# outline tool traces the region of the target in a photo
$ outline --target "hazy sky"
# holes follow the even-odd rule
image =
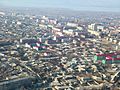
[[[120,0],[0,0],[0,5],[5,6],[11,6],[26,7],[41,7],[50,8],[48,7],[53,8],[66,8],[76,10],[81,10],[96,11],[115,11],[120,12]]]

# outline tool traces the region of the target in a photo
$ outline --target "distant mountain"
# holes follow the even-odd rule
[[[0,11],[10,12],[8,13],[13,12],[22,13],[26,14],[35,15],[40,15],[55,16],[65,16],[70,17],[68,16],[73,17],[71,16],[75,17],[73,16],[78,17],[82,17],[80,18],[85,17],[89,17],[87,18],[92,17],[96,17],[107,16],[111,16],[109,17],[116,15],[116,16],[120,16],[120,12],[108,12],[102,11],[104,12],[100,11],[96,12],[98,11],[78,11],[80,10],[76,11],[78,10],[73,10],[65,8],[38,8],[24,7],[16,7],[18,8],[14,7],[8,7],[0,6]]]

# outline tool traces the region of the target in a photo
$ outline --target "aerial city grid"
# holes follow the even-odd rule
[[[36,0],[23,0],[19,1],[15,0],[1,0],[0,3],[0,90],[120,90],[120,8],[118,4],[120,1],[118,0],[108,0],[108,2],[103,0],[84,0],[83,2],[78,0],[63,0],[59,1],[51,0],[42,1]],[[96,2],[96,6],[94,6],[92,2]]]

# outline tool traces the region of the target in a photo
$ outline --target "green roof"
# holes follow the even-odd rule
[[[105,64],[106,64],[106,60],[102,60],[102,63]]]

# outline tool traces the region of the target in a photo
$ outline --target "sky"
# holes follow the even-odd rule
[[[20,7],[30,7],[45,8],[65,8],[75,10],[90,11],[111,11],[120,12],[120,0],[0,0],[0,4],[1,6],[5,6]]]

